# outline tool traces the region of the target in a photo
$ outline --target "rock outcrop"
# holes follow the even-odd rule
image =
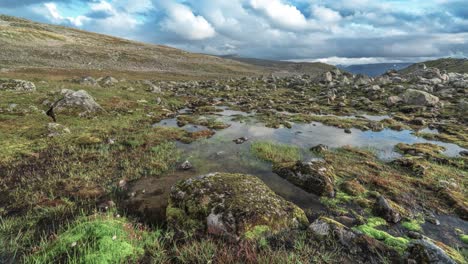
[[[377,213],[383,217],[386,221],[394,223],[398,223],[401,219],[401,216],[397,209],[386,198],[382,196],[380,196],[377,200],[376,209]]]
[[[275,166],[274,171],[275,173],[308,192],[316,194],[320,196],[335,197],[334,182],[335,175],[334,177],[333,169],[324,162],[322,161],[312,161],[307,163],[298,161],[296,163],[291,165],[287,164],[279,165]]]
[[[439,247],[430,241],[428,240],[420,239],[412,242],[408,249],[409,254],[409,258],[417,262],[415,263],[438,264],[456,264],[456,262],[449,257],[444,250]]]

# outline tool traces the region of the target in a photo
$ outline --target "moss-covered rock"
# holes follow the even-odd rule
[[[279,231],[296,228],[307,225],[308,221],[302,209],[278,196],[259,179],[254,176],[240,174],[214,173],[182,181],[172,187],[167,213],[167,219],[169,226],[176,230],[181,230],[192,233],[206,233],[225,236],[237,239],[242,238],[256,238],[267,233],[275,233]]]

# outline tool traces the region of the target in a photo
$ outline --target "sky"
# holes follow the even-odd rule
[[[415,62],[442,57],[468,57],[468,0],[0,0],[0,13],[30,19],[35,21],[74,27],[85,30],[112,35],[134,40],[171,46],[194,52],[218,55],[233,55],[266,59],[298,61],[319,61],[332,64],[356,64],[388,62]]]

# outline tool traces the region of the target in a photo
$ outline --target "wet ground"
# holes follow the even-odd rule
[[[209,117],[215,117],[220,121],[228,123],[231,127],[216,132],[214,136],[208,139],[200,140],[190,144],[178,143],[178,147],[182,152],[182,161],[188,160],[194,167],[187,171],[181,171],[159,178],[143,178],[133,183],[129,192],[131,197],[128,201],[128,209],[141,213],[145,219],[160,223],[164,219],[165,209],[171,186],[179,180],[199,175],[215,172],[243,173],[254,175],[260,178],[274,191],[281,196],[308,211],[310,216],[324,211],[325,207],[321,204],[317,196],[304,191],[272,172],[271,164],[257,159],[251,154],[250,147],[253,141],[271,141],[291,145],[296,145],[302,149],[302,160],[309,160],[315,157],[308,149],[321,143],[332,148],[341,147],[346,145],[372,149],[381,159],[388,160],[401,156],[393,150],[397,143],[432,143],[446,147],[445,155],[455,156],[464,149],[454,144],[427,140],[413,135],[411,130],[397,131],[388,129],[378,132],[351,129],[351,134],[344,133],[343,129],[328,126],[315,122],[308,124],[293,124],[291,128],[268,128],[255,120],[254,113],[250,114],[231,110],[223,107],[223,112],[209,115]],[[468,233],[468,223],[455,217],[439,216],[441,226],[436,226],[427,222],[423,227],[425,233],[438,240],[450,244],[459,244],[453,225]],[[176,118],[163,120],[153,126],[159,126],[178,127]],[[184,129],[191,132],[205,130],[206,126],[186,125]],[[363,115],[362,117],[377,121],[389,116],[373,116]],[[237,144],[232,140],[245,136],[249,140],[242,144]],[[189,114],[188,110],[184,109],[182,114]],[[244,121],[232,121],[240,119]]]

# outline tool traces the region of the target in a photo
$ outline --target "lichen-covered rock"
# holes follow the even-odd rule
[[[329,237],[337,240],[342,245],[346,246],[350,246],[354,240],[357,236],[352,230],[340,223],[332,219],[325,217],[320,217],[311,224],[308,229],[312,232],[313,236],[320,239],[321,238]]]
[[[383,217],[386,221],[394,223],[398,223],[401,219],[401,216],[397,209],[383,196],[380,196],[377,201],[376,208],[377,213]]]
[[[307,225],[308,221],[302,209],[278,196],[259,179],[254,176],[240,174],[214,173],[181,181],[172,187],[166,214],[168,225],[176,230],[201,233],[205,232],[237,239],[245,238],[249,239],[256,238],[266,233],[275,233],[280,231],[302,227]]]
[[[438,104],[439,102],[439,98],[433,95],[423,91],[412,89],[407,89],[401,96],[402,99],[405,104],[423,106],[434,106]]]
[[[7,79],[0,79],[0,91],[4,90],[7,91],[21,91],[28,92],[35,91],[36,87],[34,83],[27,81],[23,80]]]
[[[65,112],[78,112],[81,114],[92,113],[97,112],[103,110],[101,106],[95,101],[93,97],[83,90],[76,91],[65,89],[61,91],[63,98],[57,101],[53,104],[53,108],[56,113]]]
[[[282,164],[275,166],[274,171],[275,173],[308,192],[322,196],[335,197],[334,182],[334,175],[333,168],[322,161],[312,161],[307,163],[299,161],[292,165],[282,165]]]
[[[452,260],[445,252],[445,251],[430,241],[421,239],[420,240],[416,240],[411,243],[408,249],[409,254],[409,258],[417,262],[415,263],[434,264],[456,264],[456,261]]]
[[[70,129],[60,124],[56,123],[49,123],[47,126],[48,133],[48,137],[55,137],[60,136],[65,134],[69,134],[71,132]]]

